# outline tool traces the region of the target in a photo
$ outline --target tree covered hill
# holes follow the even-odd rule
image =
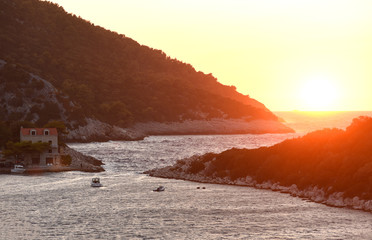
[[[12,92],[14,96],[22,97],[26,90],[20,92],[20,82],[37,85],[42,90],[41,81],[29,79],[20,73],[13,79],[12,74],[22,71],[36,75],[52,84],[56,88],[54,92],[59,101],[59,109],[64,109],[64,114],[52,110],[51,119],[38,118],[41,125],[52,119],[56,119],[84,121],[85,117],[94,118],[107,123],[125,127],[137,122],[157,121],[161,122],[190,120],[207,120],[213,118],[236,118],[248,120],[263,119],[276,121],[277,117],[257,101],[236,91],[235,87],[222,85],[212,75],[198,72],[190,65],[168,57],[164,52],[142,45],[127,37],[94,25],[87,21],[65,12],[63,8],[50,2],[34,0],[0,0],[0,59],[5,61],[1,75],[3,91]],[[24,115],[24,110],[13,108],[1,115],[0,120],[11,120],[11,116],[18,116],[19,121],[32,117]],[[6,103],[10,100],[0,97],[0,103]],[[39,113],[43,110],[39,105]],[[49,103],[49,110],[53,108]]]
[[[149,171],[149,175],[219,183],[237,184],[286,191],[298,196],[309,198],[313,200],[337,206],[350,206],[372,211],[372,118],[366,117],[360,117],[353,120],[352,124],[345,131],[338,129],[325,129],[312,132],[302,137],[285,141],[270,147],[263,147],[256,149],[231,149],[218,154],[210,153],[184,160],[180,160],[173,166]]]

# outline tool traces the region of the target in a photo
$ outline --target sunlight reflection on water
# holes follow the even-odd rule
[[[102,143],[70,144],[75,149],[104,160],[106,172],[96,174],[92,173],[71,172],[47,174],[36,176],[24,176],[2,175],[1,196],[0,195],[2,228],[0,239],[179,239],[321,239],[372,238],[372,214],[353,210],[334,208],[310,202],[281,193],[244,187],[196,183],[178,180],[153,178],[140,173],[146,170],[172,164],[178,159],[211,151],[220,152],[231,147],[242,148],[251,148],[270,145],[298,135],[295,134],[267,134],[263,135],[171,136],[148,137],[142,141],[125,142],[115,141]],[[98,189],[90,187],[90,179],[95,176],[100,177],[104,187]],[[151,190],[160,185],[166,186],[166,191],[158,193]],[[198,186],[207,188],[197,190]]]

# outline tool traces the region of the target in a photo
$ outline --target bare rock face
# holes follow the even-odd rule
[[[85,120],[87,124],[83,126],[80,126],[75,129],[69,131],[67,138],[68,142],[87,142],[98,141],[119,140],[132,140],[143,139],[146,135],[140,131],[135,131],[131,129],[126,129],[111,125],[100,121],[95,119],[87,118]]]
[[[0,70],[2,73],[0,84],[0,115],[1,113],[0,120],[7,121],[28,121],[36,123],[41,122],[45,123],[52,119],[55,120],[61,120],[72,125],[76,125],[78,121],[70,119],[69,114],[67,109],[73,107],[74,103],[70,100],[68,96],[64,94],[59,90],[50,82],[33,73],[30,73],[18,66],[13,64],[8,64],[4,61],[0,59]]]

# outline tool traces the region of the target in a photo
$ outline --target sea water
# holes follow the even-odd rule
[[[101,143],[69,144],[72,148],[102,160],[105,164],[106,171],[101,173],[85,173],[79,172],[49,173],[29,176],[1,175],[0,196],[1,224],[0,239],[372,239],[372,213],[340,208],[330,207],[281,193],[244,187],[212,184],[207,184],[178,180],[149,177],[141,172],[152,168],[170,165],[179,159],[209,152],[220,152],[230,148],[253,148],[272,145],[285,139],[300,136],[313,128],[333,127],[332,123],[321,118],[308,116],[297,116],[290,113],[276,113],[287,121],[288,125],[297,127],[298,133],[292,134],[232,135],[164,136],[151,136],[139,141],[112,141]],[[367,112],[335,117],[338,127],[345,128],[351,121],[354,116],[371,114]],[[104,187],[100,188],[90,188],[91,177],[100,177]],[[151,191],[162,184],[167,189],[163,192]],[[302,119],[302,125],[295,119]]]

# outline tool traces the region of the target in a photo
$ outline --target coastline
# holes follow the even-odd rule
[[[61,172],[70,171],[93,172],[101,172],[106,170],[101,166],[105,164],[102,161],[90,156],[85,155],[67,146],[63,150],[65,154],[71,155],[71,164],[68,166],[63,165],[41,166],[36,166],[26,167],[26,171],[22,174],[36,174],[50,172]],[[11,174],[11,168],[7,167],[0,168],[0,174]]]
[[[282,123],[271,120],[257,120],[247,121],[240,119],[213,119],[208,121],[202,120],[190,120],[179,122],[162,123],[158,122],[138,123],[131,127],[125,129],[107,124],[93,119],[87,119],[87,125],[71,131],[67,137],[67,142],[102,142],[112,140],[123,140],[132,141],[141,140],[150,135],[193,135],[206,134],[210,135],[219,134],[254,134],[277,133],[289,133],[294,131]],[[70,166],[65,166],[61,165],[33,167],[27,168],[26,174],[49,172],[78,171],[87,172],[98,172],[105,171],[103,167],[104,163],[97,159],[80,153],[66,146],[63,152],[71,156],[72,160]],[[1,168],[0,173],[10,173],[10,168]]]
[[[55,165],[53,166],[49,166],[31,167],[27,167],[25,172],[22,174],[30,174],[30,175],[34,174],[50,172],[60,172],[73,171],[92,172],[99,172],[103,171],[96,168],[95,169],[88,167],[87,169],[86,167],[80,168],[73,167],[67,166],[63,166]],[[12,173],[11,172],[11,168],[0,168],[0,174],[14,174]],[[16,175],[20,173],[15,173]]]
[[[370,185],[371,181],[370,174],[372,170],[371,156],[371,137],[372,117],[361,116],[353,119],[351,124],[344,130],[334,128],[314,131],[298,138],[287,140],[267,148],[263,147],[255,149],[231,149],[217,154],[211,153],[179,160],[174,165],[145,172],[151,176],[180,179],[201,182],[247,186],[262,189],[268,189],[288,193],[294,196],[308,199],[315,202],[337,207],[345,207],[372,212],[372,197]]]
[[[240,119],[218,119],[204,120],[188,120],[180,122],[166,122],[168,123],[155,122],[137,123],[128,128],[121,128],[117,126],[112,126],[94,119],[86,119],[87,125],[76,128],[78,129],[70,130],[66,140],[69,142],[102,142],[112,140],[123,140],[132,141],[141,140],[150,135],[177,135],[226,134],[253,134],[276,133],[294,133],[293,129],[278,121],[270,120],[255,120],[247,121]]]
[[[153,169],[142,173],[154,177],[183,180],[202,183],[217,184],[251,187],[258,189],[263,189],[282,192],[280,193],[290,194],[291,196],[306,199],[318,203],[333,207],[347,208],[369,212],[372,212],[372,200],[363,200],[356,196],[354,197],[343,197],[343,192],[336,192],[328,195],[326,189],[319,188],[318,186],[310,186],[302,190],[298,188],[296,184],[292,184],[290,187],[283,186],[276,182],[266,181],[262,183],[259,183],[252,178],[248,176],[244,178],[240,178],[233,181],[227,177],[223,178],[215,177],[208,177],[201,174],[192,174],[183,172],[181,167],[177,167],[176,165]],[[182,160],[184,161],[191,162],[199,157],[197,156]]]
[[[67,146],[66,146],[64,150],[64,153],[70,155],[72,159],[71,163],[69,167],[73,170],[70,171],[96,172],[101,172],[106,170],[101,166],[105,164],[102,161],[95,158],[94,157],[85,155]]]

